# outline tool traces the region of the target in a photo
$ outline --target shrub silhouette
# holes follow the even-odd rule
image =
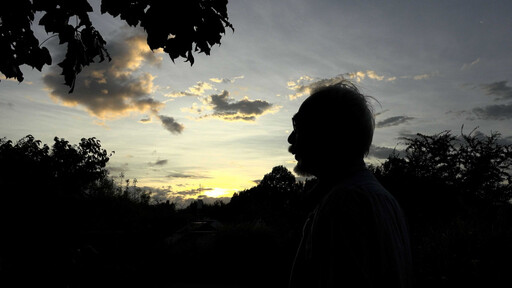
[[[161,233],[167,233],[174,228],[174,205],[148,205],[149,194],[133,186],[122,188],[114,184],[105,167],[111,155],[101,148],[100,141],[94,138],[83,138],[77,145],[71,145],[68,141],[56,137],[51,148],[29,134],[15,143],[5,139],[0,139],[0,217],[3,231],[0,241],[0,258],[2,265],[0,272],[1,285],[30,286],[30,281],[58,286],[82,287],[81,278],[90,279],[95,286],[122,281],[134,277],[124,279],[130,269],[146,270],[144,263],[151,254],[153,248],[147,244]],[[96,270],[96,275],[82,275]]]
[[[509,225],[512,215],[510,201],[512,194],[510,175],[512,163],[512,145],[500,142],[500,133],[493,133],[487,136],[480,133],[461,134],[458,138],[448,131],[433,135],[418,134],[414,137],[404,138],[406,146],[405,155],[402,159],[397,153],[392,154],[382,165],[372,169],[382,183],[399,201],[409,220],[418,287],[447,287],[457,285],[475,286],[496,284],[503,280],[506,274],[504,269],[511,269],[511,265],[507,263],[512,255],[510,246],[503,243],[512,240],[512,229]]]
[[[213,204],[194,202],[188,207],[177,211],[175,203],[150,203],[148,194],[136,186],[136,181],[115,184],[105,167],[112,154],[102,149],[97,138],[85,138],[75,145],[56,137],[51,148],[29,135],[15,142],[0,138],[0,215],[4,232],[0,239],[1,281],[14,281],[20,286],[28,286],[30,281],[66,287],[165,287],[180,282],[208,285],[220,285],[281,287],[286,284],[305,218],[310,208],[303,195],[315,185],[315,178],[300,183],[284,166],[276,166],[254,187],[234,194],[229,203],[218,202]],[[416,287],[493,286],[506,280],[511,269],[512,250],[511,162],[511,145],[503,141],[498,133],[487,135],[475,132],[455,136],[447,131],[432,135],[419,134],[402,140],[406,146],[403,156],[393,152],[381,165],[369,167],[389,191],[397,198],[407,217],[412,241]],[[193,221],[219,221],[222,227],[206,237],[186,236],[184,250],[168,241]]]

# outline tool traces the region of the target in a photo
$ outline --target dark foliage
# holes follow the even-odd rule
[[[44,27],[45,31],[59,38],[59,44],[67,44],[65,59],[58,64],[62,69],[66,86],[70,87],[70,94],[73,90],[76,78],[83,68],[94,62],[97,57],[100,62],[111,58],[106,48],[106,42],[93,25],[88,15],[93,10],[87,0],[21,0],[4,2],[0,14],[0,53],[3,57],[0,61],[0,71],[8,78],[15,78],[21,83],[24,78],[19,66],[25,64],[40,71],[44,65],[51,65],[52,59],[48,49],[35,37],[32,28],[36,12],[44,13],[38,24]],[[119,17],[131,26],[141,26],[147,33],[147,43],[152,50],[162,48],[170,57],[172,61],[182,56],[193,65],[194,61],[193,51],[209,55],[213,45],[219,44],[226,27],[235,30],[228,20],[227,9],[227,0],[184,0],[171,2],[162,0],[139,0],[126,3],[110,0],[101,0],[101,13]]]
[[[56,138],[53,147],[47,147],[30,135],[15,143],[2,139],[0,143],[0,202],[3,236],[0,241],[0,279],[26,286],[32,281],[39,285],[48,283],[55,287],[171,287],[186,284],[201,287],[286,287],[290,269],[309,207],[302,197],[315,183],[314,179],[298,183],[292,173],[282,166],[275,167],[254,187],[235,194],[229,203],[217,202],[210,204],[197,200],[184,209],[176,210],[174,203],[150,203],[148,194],[126,181],[126,185],[114,183],[104,168],[110,156],[95,138],[83,139],[75,146],[62,139]],[[505,282],[512,267],[512,208],[510,201],[511,146],[502,144],[499,134],[454,136],[447,132],[434,135],[424,135],[403,139],[407,147],[404,158],[393,153],[382,165],[370,168],[389,191],[397,198],[407,216],[412,242],[416,287],[493,286]]]
[[[512,268],[512,246],[504,244],[512,240],[512,206],[510,202],[512,195],[512,183],[510,178],[512,165],[512,145],[500,144],[500,134],[494,133],[489,136],[468,134],[457,137],[447,131],[434,135],[417,134],[414,138],[403,138],[407,146],[405,158],[400,158],[393,153],[380,167],[373,167],[374,172],[382,183],[399,201],[408,219],[412,239],[417,287],[445,287],[462,286],[471,287],[484,286],[493,287],[505,279],[507,270]]]
[[[30,135],[14,143],[5,139],[0,139],[0,217],[2,225],[2,236],[0,240],[0,287],[28,287],[32,285],[59,287],[115,286],[121,283],[147,281],[142,275],[125,278],[129,269],[137,269],[142,272],[148,268],[143,265],[152,255],[153,239],[160,239],[177,225],[174,204],[149,205],[149,194],[133,186],[120,187],[114,183],[105,167],[111,155],[101,148],[99,140],[92,138],[84,138],[76,145],[72,145],[67,141],[56,137],[51,148]]]

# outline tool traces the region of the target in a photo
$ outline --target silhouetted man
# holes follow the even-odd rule
[[[315,91],[302,104],[293,118],[293,130],[288,139],[291,145],[289,149],[298,162],[294,170],[300,175],[310,175],[318,177],[318,184],[307,195],[312,210],[303,228],[303,236],[297,252],[290,279],[290,287],[411,287],[411,262],[409,238],[403,214],[397,202],[390,193],[386,191],[366,167],[363,158],[368,154],[374,131],[374,117],[366,96],[362,95],[354,85],[347,81]]]

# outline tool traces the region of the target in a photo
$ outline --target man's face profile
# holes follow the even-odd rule
[[[295,159],[297,160],[297,164],[294,170],[298,175],[305,176],[310,176],[315,175],[318,168],[319,155],[316,154],[320,148],[316,147],[321,140],[315,135],[313,127],[306,122],[307,121],[304,114],[299,111],[292,119],[293,129],[288,138],[288,142],[290,143],[289,152],[295,155]]]

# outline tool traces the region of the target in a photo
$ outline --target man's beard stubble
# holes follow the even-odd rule
[[[313,176],[306,165],[304,165],[304,163],[303,159],[299,158],[298,160],[297,158],[297,163],[293,170],[298,175],[304,177],[308,177]],[[294,145],[290,145],[288,149],[289,152],[294,155],[297,155],[297,150],[295,146]]]

